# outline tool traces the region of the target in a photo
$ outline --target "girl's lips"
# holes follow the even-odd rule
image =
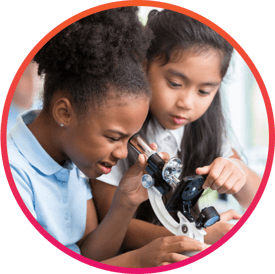
[[[100,170],[102,174],[107,174],[111,172],[111,168],[113,167],[107,167],[105,166],[101,163],[98,164]]]
[[[185,118],[173,116],[173,119],[174,123],[178,124],[178,125],[182,124],[187,120]]]

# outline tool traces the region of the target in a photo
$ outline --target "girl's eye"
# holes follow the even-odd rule
[[[211,92],[202,91],[204,90],[199,90],[199,92],[203,95],[209,95],[210,93]]]
[[[110,140],[116,142],[114,141],[119,141],[121,139],[118,138],[108,137]]]
[[[181,84],[176,83],[171,81],[169,81],[169,84],[173,87],[181,87]]]

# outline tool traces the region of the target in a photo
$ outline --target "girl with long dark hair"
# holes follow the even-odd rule
[[[233,48],[222,36],[204,24],[188,16],[168,10],[159,11],[154,10],[149,13],[147,26],[153,31],[154,37],[147,53],[146,71],[152,91],[152,99],[150,103],[150,111],[140,133],[143,138],[149,142],[155,142],[159,147],[160,151],[165,151],[172,157],[180,157],[183,163],[182,177],[196,174],[207,175],[203,188],[210,188],[220,193],[232,194],[243,207],[248,207],[257,191],[261,178],[243,163],[236,152],[232,147],[226,133],[226,126],[221,103],[220,86],[229,66]],[[152,239],[169,234],[165,228],[153,225],[152,210],[147,200],[139,209],[136,214],[136,220],[132,220],[125,239],[126,248],[135,248],[143,245]],[[113,172],[98,179],[106,183],[102,192],[102,182],[97,181],[93,182],[95,201],[103,217],[107,211],[109,203],[104,205],[96,199],[102,195],[109,196],[110,202],[116,185],[118,185],[121,177],[134,162],[137,156],[131,150],[127,160],[121,161]],[[207,229],[206,242],[212,244],[227,232],[233,226],[226,222],[231,219],[237,219],[242,217],[233,210],[221,215],[221,221]],[[99,185],[101,193],[96,189]],[[136,235],[142,236],[137,239]]]

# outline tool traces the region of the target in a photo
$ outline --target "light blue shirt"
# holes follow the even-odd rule
[[[47,232],[64,245],[76,252],[81,253],[76,243],[84,236],[86,223],[87,205],[87,200],[92,198],[91,190],[88,181],[72,162],[68,162],[62,167],[50,157],[31,132],[26,125],[32,122],[40,111],[29,111],[19,115],[16,126],[13,128],[8,136],[7,146],[10,166],[15,183],[22,198],[29,210],[39,223]]]

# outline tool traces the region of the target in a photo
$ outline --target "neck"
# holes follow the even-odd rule
[[[44,149],[55,161],[61,165],[63,164],[66,159],[66,156],[62,151],[60,133],[60,128],[51,116],[46,113],[42,111],[35,119],[31,124],[27,125],[29,129]]]

